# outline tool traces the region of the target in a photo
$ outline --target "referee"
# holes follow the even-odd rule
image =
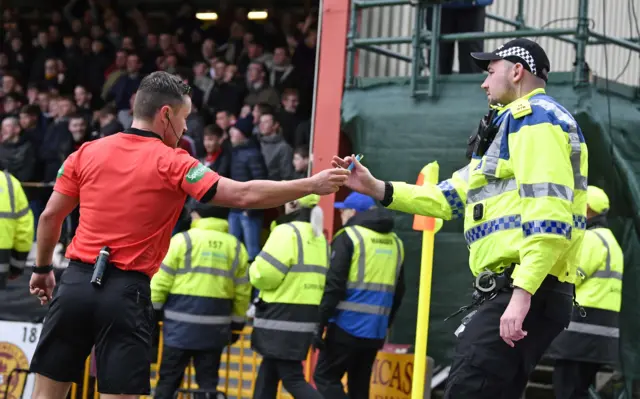
[[[53,194],[40,218],[38,227],[36,264],[30,283],[30,291],[44,304],[51,303],[31,365],[31,371],[36,374],[33,399],[62,399],[66,397],[72,382],[80,382],[83,372],[85,360],[95,344],[98,390],[106,398],[127,398],[150,394],[150,370],[153,321],[150,294],[150,279],[158,269],[168,249],[172,231],[188,195],[202,202],[230,208],[267,208],[276,207],[312,193],[324,195],[336,192],[346,181],[349,171],[338,168],[326,170],[309,178],[283,182],[257,180],[242,183],[221,177],[176,146],[186,129],[186,118],[191,112],[190,87],[176,77],[164,72],[155,72],[142,79],[134,102],[132,127],[120,133],[87,143],[68,157],[59,171]],[[56,298],[51,298],[55,280],[51,265],[53,249],[59,238],[63,220],[79,204],[81,217],[76,234],[66,252],[70,262],[62,276]],[[108,253],[108,265],[101,285],[90,284],[96,259],[101,252]]]

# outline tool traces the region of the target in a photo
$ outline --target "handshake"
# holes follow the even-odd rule
[[[364,167],[354,155],[343,158],[334,156],[332,162],[333,168],[324,170],[317,174],[310,177],[313,193],[320,195],[327,195],[336,192],[344,185],[355,191],[371,196],[381,201],[384,195],[384,182],[374,178],[366,167]],[[354,164],[351,170],[348,169],[352,163]]]

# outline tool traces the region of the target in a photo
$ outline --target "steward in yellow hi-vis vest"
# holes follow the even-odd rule
[[[354,157],[334,158],[334,165],[347,168],[351,162],[356,162],[347,184],[351,189],[373,196],[390,209],[444,219],[464,218],[464,234],[470,253],[469,264],[475,279],[474,302],[465,309],[478,308],[464,318],[454,335],[459,338],[444,396],[448,399],[516,398],[522,396],[530,373],[553,340],[570,323],[581,243],[586,226],[588,154],[583,135],[572,114],[544,91],[551,64],[543,49],[530,39],[514,39],[490,53],[471,53],[472,57],[489,74],[481,86],[486,93],[491,109],[478,128],[478,138],[469,164],[439,184],[412,185],[401,182],[383,182],[374,178]]]
[[[618,320],[622,297],[622,282],[624,263],[623,251],[608,226],[606,216],[609,209],[609,198],[603,190],[594,186],[589,186],[587,192],[588,201],[587,218],[587,228],[583,240],[576,284],[576,295],[578,303],[584,307],[586,314],[584,318],[575,311],[570,326],[555,339],[548,352],[549,357],[556,359],[553,378],[554,391],[557,398],[580,398],[589,396],[588,390],[590,385],[595,384],[595,376],[603,364],[617,366],[619,337]]]
[[[322,230],[323,218],[321,209],[317,205],[320,196],[310,195],[284,205],[286,214],[278,220],[262,250],[250,267],[249,274],[252,285],[260,290],[253,323],[252,346],[263,358],[256,381],[254,399],[276,399],[279,380],[294,398],[322,399],[321,395],[305,381],[301,361],[306,358],[318,323],[318,306],[322,298],[329,259],[329,246]]]
[[[19,181],[6,171],[0,173],[0,289],[6,288],[7,280],[16,278],[23,273],[26,261],[34,239],[34,220],[25,194]]]
[[[377,208],[374,198],[358,193],[352,193],[342,202],[336,203],[335,207],[340,210],[343,227],[335,236],[332,245],[332,253],[325,291],[320,307],[321,313],[321,322],[315,341],[321,350],[314,376],[314,380],[319,392],[326,398],[344,398],[345,394],[341,380],[348,373],[349,398],[368,398],[371,372],[378,350],[382,348],[389,328],[400,305],[405,291],[403,267],[404,251],[402,242],[393,231],[394,222],[392,213],[384,208]],[[327,326],[326,338],[322,342],[322,330]]]
[[[190,230],[176,235],[172,238],[169,250],[159,270],[151,280],[151,290],[152,300],[155,310],[162,309],[164,318],[164,347],[159,379],[156,389],[155,399],[173,398],[176,390],[180,385],[185,368],[193,357],[196,372],[196,380],[200,389],[215,391],[218,384],[218,371],[223,348],[237,340],[238,336],[231,332],[243,330],[245,321],[244,315],[249,305],[251,288],[248,277],[248,256],[243,244],[228,232],[228,222],[223,218],[228,210],[205,204],[195,203],[191,215],[193,220]]]

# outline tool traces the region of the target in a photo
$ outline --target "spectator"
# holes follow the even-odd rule
[[[309,159],[309,152],[308,147],[298,147],[294,150],[293,163],[295,172],[294,175],[294,179],[303,178],[307,177],[308,173]]]
[[[20,95],[14,92],[11,92],[5,95],[3,99],[3,103],[4,117],[13,116],[18,116],[19,111],[23,104],[23,101]]]
[[[117,114],[117,118],[121,125],[126,129],[130,127],[132,123],[133,119],[133,105],[135,101],[136,93],[135,91],[131,96],[129,102],[129,107],[125,109],[120,110]]]
[[[19,88],[19,83],[16,74],[12,73],[7,73],[2,76],[2,89],[0,95],[6,95],[17,92]]]
[[[66,156],[64,151],[68,146],[69,141],[73,139],[69,130],[69,118],[75,111],[75,103],[68,97],[62,97],[56,101],[56,108],[53,122],[48,128],[45,134],[39,153],[40,157],[43,162],[44,172],[44,181],[49,182],[55,181],[58,170],[62,164]]]
[[[293,160],[293,150],[286,142],[280,133],[280,126],[274,113],[264,113],[260,118],[260,126],[259,124],[260,135],[261,151],[267,167],[269,180],[289,180],[294,177]]]
[[[95,108],[92,103],[92,95],[85,87],[81,85],[77,85],[74,90],[74,98],[77,112],[81,113],[89,122],[93,116],[93,109]]]
[[[278,115],[278,119],[280,122],[282,129],[282,134],[285,140],[292,148],[296,147],[297,141],[295,136],[297,127],[303,121],[297,113],[297,109],[299,104],[299,100],[298,91],[295,89],[286,89],[282,96],[282,107]]]
[[[61,94],[71,94],[73,90],[73,83],[64,71],[64,63],[60,60],[56,58],[48,58],[44,65],[44,74],[40,81],[40,86],[46,89],[54,90]]]
[[[222,129],[226,138],[229,132],[229,128],[236,123],[236,119],[235,115],[231,112],[226,110],[223,110],[216,113],[216,125]]]
[[[101,96],[104,100],[108,99],[111,91],[116,82],[120,80],[120,78],[126,74],[128,61],[128,54],[126,50],[117,50],[115,58],[115,62],[109,67],[105,71],[105,81],[101,92]]]
[[[108,105],[101,109],[98,113],[98,117],[99,131],[98,136],[103,137],[122,132],[125,128],[116,117],[115,107]]]
[[[252,122],[250,118],[238,119],[234,126],[230,128],[229,135],[232,146],[231,167],[231,179],[241,182],[268,178],[267,170],[259,146],[252,138]],[[263,211],[257,210],[231,209],[229,216],[229,232],[244,243],[247,249],[250,263],[257,256],[261,248],[260,240],[263,221]]]
[[[494,0],[477,0],[473,2],[469,2],[464,0],[455,0],[442,6],[440,26],[441,34],[446,34],[466,32],[480,32],[484,31],[486,7],[492,4]],[[473,52],[479,52],[483,51],[484,43],[482,39],[470,41],[458,41],[458,50],[459,72],[463,74],[484,72],[475,63],[470,55]],[[440,42],[438,69],[440,74],[447,75],[452,73],[454,54],[455,42]],[[427,28],[431,30],[432,18],[432,8],[430,7],[427,12],[426,20]]]
[[[238,68],[241,73],[247,70],[250,63],[258,63],[264,65],[271,65],[273,58],[272,54],[264,51],[264,46],[259,40],[253,39],[247,43],[246,51],[240,58],[238,64]]]
[[[245,99],[245,103],[252,106],[259,103],[266,103],[275,108],[279,107],[280,100],[278,95],[274,88],[268,86],[268,82],[266,80],[266,72],[264,64],[256,62],[251,62],[249,65],[247,75],[247,84],[248,94]]]
[[[206,152],[206,156],[201,161],[204,165],[213,170],[224,177],[230,177],[231,159],[231,155],[223,144],[225,141],[225,134],[222,128],[217,125],[209,125],[205,127],[204,132],[203,144]]]
[[[98,136],[97,134],[92,134],[89,132],[87,120],[83,114],[79,113],[75,113],[68,118],[69,123],[68,128],[72,139],[64,143],[66,146],[63,150],[65,158],[77,150],[85,143],[92,140]]]
[[[271,63],[269,66],[269,82],[270,86],[275,88],[280,94],[286,89],[295,88],[299,86],[299,81],[296,68],[291,63],[287,47],[283,46],[275,47],[273,58]]]
[[[2,136],[0,140],[0,164],[3,164],[12,175],[22,182],[33,181],[35,173],[36,161],[34,149],[31,143],[22,133],[18,118],[12,116],[2,120],[1,131]]]
[[[253,133],[259,136],[260,132],[260,117],[264,114],[271,114],[274,112],[273,107],[268,104],[264,103],[261,103],[253,105],[251,113],[253,118],[254,128]]]
[[[142,65],[139,56],[136,54],[131,54],[127,56],[126,67],[126,73],[120,76],[107,95],[107,101],[113,100],[117,111],[128,108],[131,96],[136,92],[142,79],[140,72]]]
[[[42,113],[37,105],[26,105],[21,108],[19,116],[20,125],[23,131],[22,135],[32,144],[35,154],[39,151],[43,139],[45,134],[45,124],[41,121]]]

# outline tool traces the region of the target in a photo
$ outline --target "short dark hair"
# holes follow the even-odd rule
[[[224,136],[224,131],[219,126],[214,124],[209,124],[211,125],[207,125],[204,129],[204,136],[214,136],[219,138]]]
[[[270,104],[266,103],[259,103],[255,105],[260,112],[261,115],[266,114],[271,114],[274,112],[273,108]]]
[[[113,105],[107,104],[99,110],[99,117],[105,117],[108,115],[114,115],[114,117],[117,113],[116,109]]]
[[[279,119],[276,113],[271,110],[269,112],[265,112],[261,114],[261,118],[263,116],[271,116],[274,123],[278,123],[279,125]]]
[[[307,146],[297,146],[294,151],[294,155],[296,154],[301,156],[303,158],[308,158],[309,156],[309,150]]]
[[[21,108],[20,113],[20,114],[24,114],[35,117],[39,117],[41,113],[41,112],[40,108],[36,105],[26,105]]]
[[[134,118],[146,120],[152,120],[158,111],[164,106],[176,107],[184,103],[184,96],[191,94],[191,87],[183,83],[180,78],[163,71],[156,71],[143,78],[139,86],[137,91],[133,109]]]
[[[80,113],[74,113],[70,115],[68,119],[70,121],[74,119],[81,119],[86,122],[87,122],[85,115],[84,115]]]

